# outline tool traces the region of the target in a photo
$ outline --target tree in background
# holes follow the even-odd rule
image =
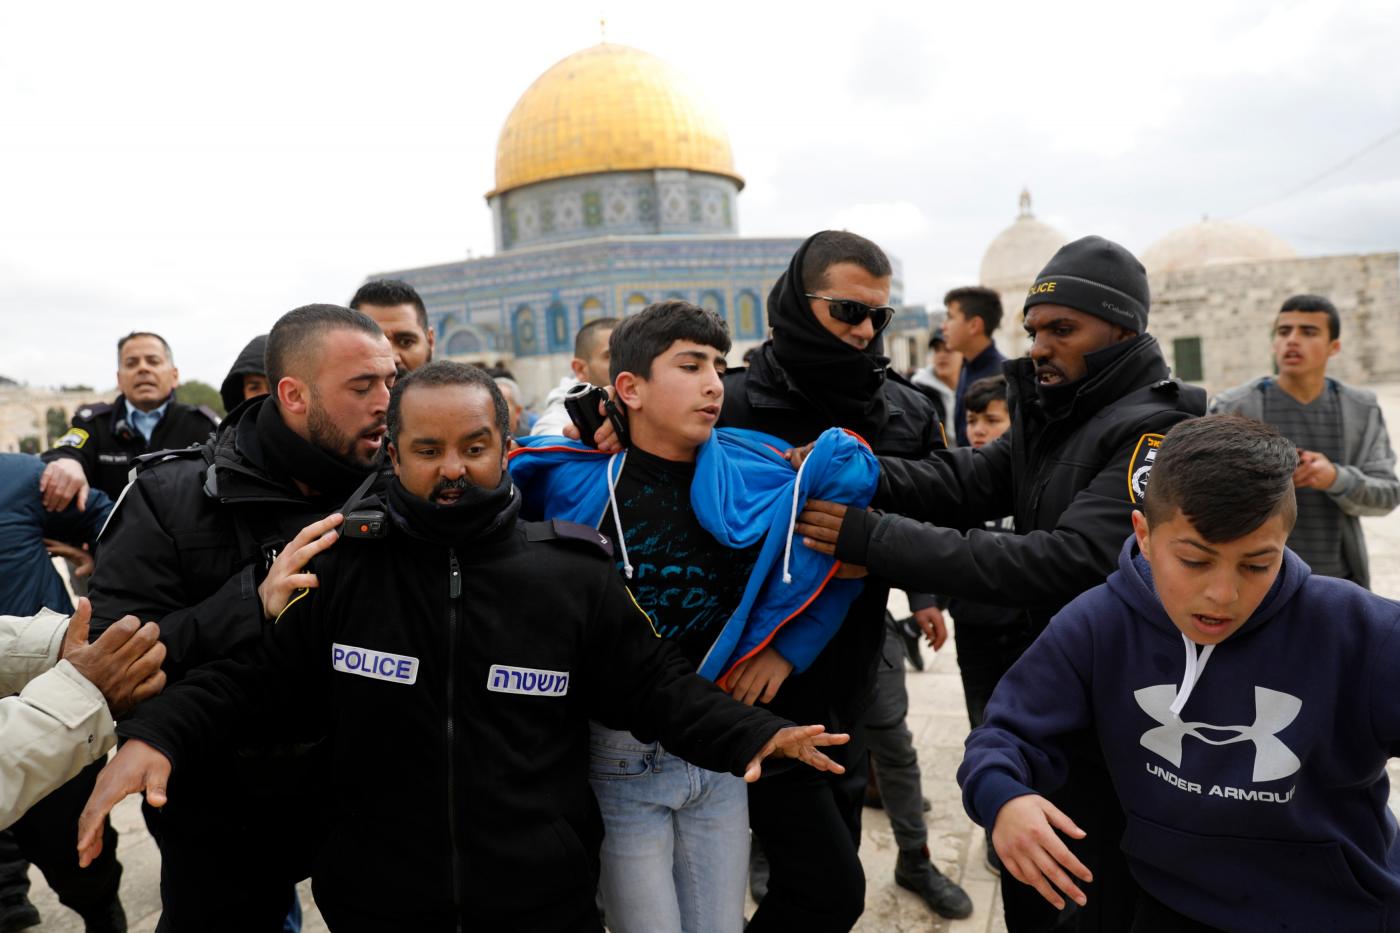
[[[40,439],[36,436],[31,435],[20,439],[18,443],[19,452],[22,453],[37,455],[40,451]]]
[[[179,401],[185,404],[194,406],[205,405],[215,411],[221,418],[226,414],[219,391],[215,387],[198,380],[181,381],[176,393]]]
[[[65,434],[68,430],[69,420],[62,409],[55,407],[49,407],[46,412],[46,446],[52,446],[55,440]]]

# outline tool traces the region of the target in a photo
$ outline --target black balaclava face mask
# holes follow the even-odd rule
[[[767,305],[769,323],[773,330],[772,345],[773,354],[796,388],[834,424],[870,436],[878,435],[888,420],[888,411],[883,389],[890,360],[881,354],[882,344],[878,336],[865,350],[856,349],[829,332],[817,318],[804,294],[802,267],[808,247],[816,235],[803,243],[769,294]]]
[[[388,484],[387,495],[391,513],[402,528],[417,537],[437,543],[465,548],[493,541],[498,533],[513,525],[521,506],[521,500],[508,471],[503,470],[500,482],[492,490],[477,486],[468,481],[460,485],[462,492],[461,498],[450,504],[437,503],[410,493],[396,477]]]
[[[1127,339],[1089,353],[1085,355],[1086,374],[1075,381],[1053,386],[1042,386],[1037,383],[1035,389],[1044,409],[1052,413],[1068,409],[1082,388],[1100,374],[1108,370],[1115,363],[1134,349],[1141,340],[1142,335],[1135,335]]]
[[[268,467],[284,478],[299,480],[323,496],[335,499],[345,499],[377,466],[355,466],[303,438],[286,425],[277,406],[271,398],[265,398],[256,415],[257,440]]]

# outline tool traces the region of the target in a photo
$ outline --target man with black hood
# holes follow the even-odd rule
[[[720,425],[765,431],[796,446],[810,443],[825,429],[841,426],[862,436],[877,454],[897,458],[923,458],[944,445],[941,426],[929,400],[890,368],[878,337],[895,313],[889,305],[892,269],[884,252],[872,241],[845,231],[822,231],[804,242],[770,293],[767,306],[772,335],[746,367],[727,371]],[[842,777],[796,770],[767,777],[750,787],[750,823],[772,867],[767,890],[748,929],[752,933],[769,930],[848,930],[864,908],[864,873],[857,853],[867,768],[859,724],[873,694],[876,666],[881,655],[888,585],[872,577],[831,642],[806,672],[789,677],[769,707],[781,716],[801,722],[819,722],[852,735],[852,744],[834,753],[848,768]],[[946,916],[966,916],[972,908],[967,896],[932,865],[925,847],[902,853],[895,877]]]
[[[984,448],[955,448],[919,462],[881,457],[881,483],[871,511],[851,511],[831,503],[809,502],[796,527],[811,546],[880,575],[894,584],[1024,610],[1036,632],[1070,600],[1106,579],[1131,528],[1131,515],[1146,493],[1148,474],[1163,436],[1173,424],[1205,413],[1205,392],[1172,379],[1156,340],[1146,333],[1150,296],[1145,268],[1124,247],[1091,235],[1061,247],[1032,285],[1025,303],[1025,328],[1033,343],[1028,357],[1005,362],[1012,428]],[[1123,829],[1122,815],[1092,741],[1080,742],[1069,783],[1055,800],[1069,812],[1082,813],[1087,839],[1068,843],[1094,873],[1096,895],[1074,921],[1060,916],[1024,884],[1003,887],[1009,929],[1016,933],[1076,921],[1078,930],[1119,931],[1131,927],[1136,889],[1117,848]],[[1011,504],[1016,534],[987,532],[982,524],[1005,514]]]
[[[377,474],[395,365],[391,348],[377,325],[361,313],[333,305],[309,305],[287,313],[273,327],[266,345],[266,370],[273,394],[238,407],[210,443],[186,450],[164,452],[138,462],[137,474],[106,528],[91,590],[93,636],[124,615],[157,620],[167,652],[164,671],[174,684],[192,667],[214,659],[247,657],[271,624],[259,595],[299,571],[306,557],[288,545],[303,527],[337,509]],[[179,800],[149,821],[162,844],[162,931],[280,931],[293,901],[295,883],[309,874],[309,849],[318,839],[310,757],[302,747],[273,747],[266,741],[252,748],[215,748],[183,770]]]
[[[220,393],[225,413],[231,412],[245,400],[268,394],[269,388],[265,368],[265,352],[268,335],[264,334],[252,339],[239,354],[221,386]]]

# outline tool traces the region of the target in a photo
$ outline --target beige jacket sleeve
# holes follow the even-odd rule
[[[0,616],[0,731],[0,830],[10,825],[33,804],[105,754],[115,743],[114,723],[101,693],[68,662],[57,660],[69,619],[64,615],[45,610],[31,618]]]

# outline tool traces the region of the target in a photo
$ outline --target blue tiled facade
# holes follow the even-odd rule
[[[663,298],[681,298],[716,311],[725,318],[736,341],[761,341],[767,332],[765,304],[770,289],[802,241],[798,239],[725,236],[640,236],[600,238],[511,251],[495,256],[419,268],[389,271],[373,276],[400,278],[412,284],[422,295],[440,347],[448,356],[534,357],[570,352],[575,331],[588,320],[600,316],[621,317]],[[901,315],[891,326],[902,329],[923,320]],[[892,301],[899,302],[902,285],[897,265]]]

